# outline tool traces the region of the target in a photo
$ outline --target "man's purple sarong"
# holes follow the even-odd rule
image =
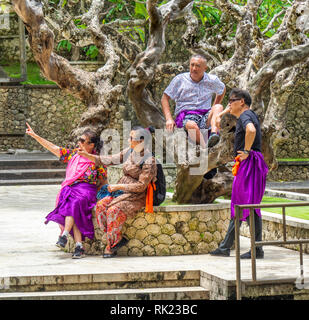
[[[251,204],[260,204],[264,194],[266,185],[266,179],[268,171],[268,168],[264,160],[264,158],[261,152],[251,151],[247,159],[241,162],[237,174],[234,178],[233,182],[231,200],[231,218],[233,219],[235,215],[234,209],[234,205]],[[246,220],[250,213],[250,209],[244,209],[242,221]],[[255,212],[261,217],[260,209],[255,209]]]
[[[178,129],[183,127],[183,120],[184,120],[186,115],[189,114],[195,114],[202,115],[206,114],[209,110],[210,109],[198,109],[194,110],[186,110],[182,111],[176,116],[175,123]]]
[[[96,197],[97,192],[96,185],[81,182],[70,186],[65,186],[61,191],[58,204],[56,208],[46,216],[45,225],[50,221],[53,221],[63,226],[65,225],[65,216],[72,216],[74,219],[74,221],[82,235],[83,242],[87,236],[90,240],[94,238],[94,229],[92,219],[92,210],[95,205],[97,200]],[[73,227],[70,233],[73,237]]]

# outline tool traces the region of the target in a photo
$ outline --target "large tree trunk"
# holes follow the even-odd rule
[[[228,0],[215,0],[212,4],[222,12],[220,23],[207,29],[203,38],[198,38],[199,25],[196,17],[192,12],[193,1],[185,0],[172,0],[159,7],[158,0],[147,0],[147,9],[149,16],[149,33],[147,46],[144,51],[116,28],[145,25],[145,20],[122,21],[118,20],[105,24],[101,24],[104,14],[105,2],[100,0],[74,3],[71,7],[78,6],[81,12],[80,21],[87,25],[87,29],[80,29],[74,25],[72,16],[59,10],[53,11],[46,7],[46,12],[51,14],[52,18],[44,19],[41,2],[34,0],[12,0],[15,10],[24,22],[29,33],[29,42],[37,62],[46,78],[56,82],[58,86],[79,98],[88,106],[88,110],[83,114],[79,126],[74,132],[75,137],[86,128],[91,127],[99,133],[109,125],[120,97],[128,97],[134,108],[139,121],[145,126],[152,125],[158,128],[164,128],[165,122],[161,109],[159,100],[152,91],[152,80],[184,69],[182,63],[159,63],[165,50],[165,32],[168,24],[177,19],[184,19],[187,29],[182,37],[183,45],[192,53],[203,53],[209,61],[210,73],[216,74],[226,85],[228,89],[235,87],[249,90],[253,100],[252,108],[260,118],[263,136],[262,151],[269,168],[274,169],[276,165],[272,144],[287,138],[289,134],[285,128],[284,110],[288,103],[286,96],[280,89],[278,75],[285,70],[289,70],[289,76],[284,79],[284,88],[291,88],[303,70],[294,66],[305,61],[309,56],[309,46],[305,28],[296,22],[303,13],[308,2],[296,0],[275,16],[262,33],[257,24],[257,16],[262,0],[248,0],[246,5],[237,5]],[[179,203],[196,203],[211,202],[218,196],[230,193],[232,177],[230,164],[233,159],[233,143],[236,118],[227,115],[221,122],[220,143],[208,151],[208,162],[204,161],[201,170],[193,175],[194,161],[178,164],[175,198]],[[94,43],[107,62],[95,72],[86,72],[71,66],[67,60],[54,53],[54,35],[50,27],[58,28],[57,35],[68,39],[76,46]],[[127,72],[127,87],[125,91],[121,85],[114,85],[113,81],[122,58],[131,64]],[[265,36],[266,32],[273,28],[274,22],[282,15],[283,19],[276,33],[270,37]],[[214,179],[205,179],[203,175],[214,168],[219,168]],[[196,160],[204,151],[191,148],[190,152]],[[165,150],[169,154],[175,150]],[[176,162],[181,155],[176,155]],[[89,8],[84,6],[90,2]]]

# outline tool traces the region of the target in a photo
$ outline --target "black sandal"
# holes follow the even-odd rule
[[[122,237],[122,238],[114,247],[110,248],[110,251],[113,253],[120,249],[121,247],[126,245],[129,241],[129,240],[124,237]]]
[[[103,253],[103,258],[112,258],[116,256],[117,254],[117,252],[112,252],[114,253]]]

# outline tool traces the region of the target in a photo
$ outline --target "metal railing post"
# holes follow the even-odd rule
[[[303,260],[303,250],[302,243],[300,243],[300,272],[301,280],[301,284],[304,285],[304,275]]]
[[[253,281],[256,281],[256,254],[255,235],[255,221],[254,217],[255,211],[254,213],[254,208],[250,208],[250,213],[249,217],[250,225],[251,246],[251,257],[252,273],[252,277]]]
[[[252,278],[254,282],[258,283],[256,276],[256,246],[273,245],[280,245],[299,244],[300,258],[300,271],[301,285],[304,285],[304,277],[303,254],[303,244],[309,243],[309,239],[287,240],[286,219],[286,207],[292,207],[309,206],[309,202],[303,202],[299,203],[288,203],[266,204],[255,204],[239,205],[235,205],[235,240],[236,262],[236,288],[237,300],[242,300],[242,289],[240,255],[240,220],[242,217],[242,210],[246,209],[250,210],[249,220],[250,228],[251,253],[252,273]],[[278,208],[282,208],[283,224],[283,241],[278,240],[264,241],[255,241],[255,229],[254,210],[258,208]]]
[[[286,213],[284,205],[282,208],[283,225],[283,241],[286,241]]]
[[[235,244],[236,264],[236,294],[237,300],[241,300],[242,296],[241,287],[241,274],[240,255],[240,229],[239,225],[240,213],[240,209],[236,204],[235,209],[235,215],[234,219],[235,227]]]

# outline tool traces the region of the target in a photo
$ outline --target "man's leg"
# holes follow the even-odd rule
[[[211,133],[217,133],[218,130],[216,126],[216,119],[219,114],[219,113],[223,111],[223,107],[221,104],[217,104],[213,106],[212,106],[211,110],[208,116],[207,122],[206,123],[207,127],[211,126]]]
[[[196,122],[190,120],[188,121],[187,121],[185,125],[185,129],[187,130],[189,137],[192,141],[196,141],[196,143],[201,145],[202,148],[206,148],[206,145],[202,134]]]
[[[227,256],[231,255],[230,254],[230,250],[233,245],[235,238],[235,220],[231,218],[226,235],[223,241],[222,241],[217,249],[209,253],[212,255]],[[240,221],[240,226],[242,222],[243,221]]]
[[[262,241],[262,218],[257,215],[255,211],[254,217],[255,229],[255,241]],[[256,247],[256,258],[264,258],[264,252],[262,246],[258,246],[260,247]],[[241,259],[251,259],[251,250],[241,255]],[[249,215],[246,220],[249,226],[250,226],[250,222]]]
[[[206,127],[211,129],[211,132],[207,142],[208,149],[214,146],[218,143],[220,139],[218,133],[218,129],[216,126],[216,119],[219,113],[223,111],[223,106],[219,104],[215,104],[211,109],[207,118],[206,125]]]

